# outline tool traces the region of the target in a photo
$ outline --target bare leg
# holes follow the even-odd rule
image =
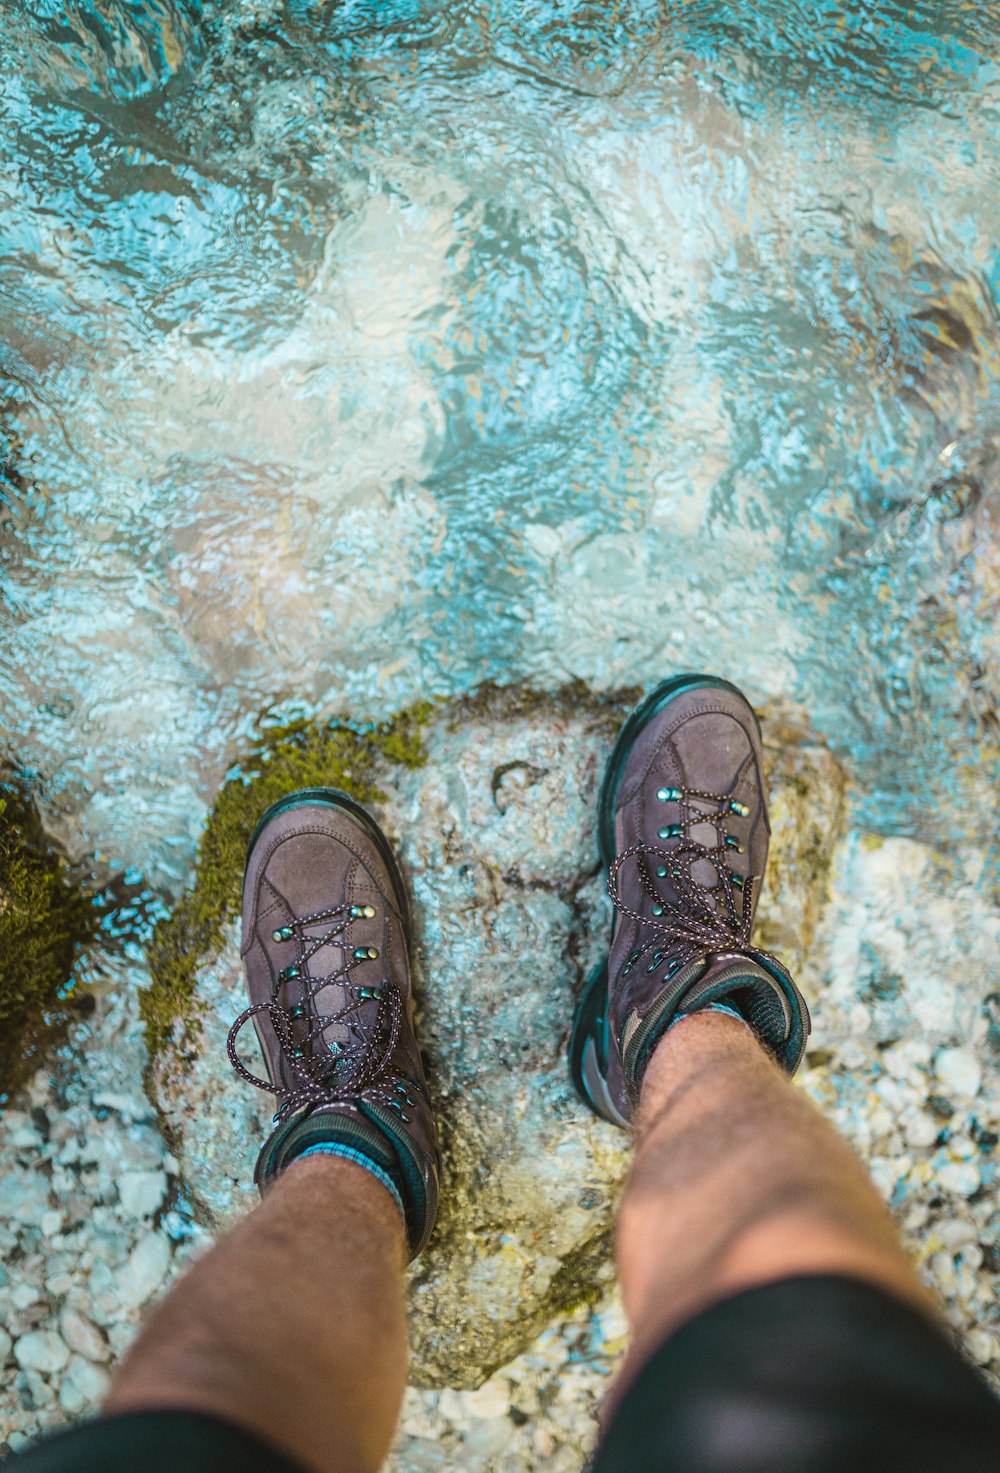
[[[392,1439],[406,1381],[407,1358],[402,1287],[404,1237],[400,1217],[387,1191],[362,1168],[344,1159],[314,1157],[292,1163],[258,1207],[201,1259],[156,1310],[123,1363],[105,1407],[107,1413],[174,1408],[213,1414],[260,1434],[318,1473],[370,1473],[384,1460]]]
[[[627,1184],[619,1222],[617,1252],[619,1280],[634,1339],[622,1386],[672,1330],[710,1304],[752,1286],[799,1274],[851,1274],[874,1282],[932,1314],[933,1303],[901,1248],[890,1213],[850,1148],[807,1098],[779,1071],[743,1024],[723,1014],[701,1013],[684,1020],[660,1040],[645,1074],[637,1128],[637,1153]]]

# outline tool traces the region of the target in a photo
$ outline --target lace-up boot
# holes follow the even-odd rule
[[[769,831],[759,725],[747,699],[731,684],[711,676],[681,675],[661,684],[628,718],[613,751],[602,788],[599,811],[600,846],[615,910],[608,961],[592,974],[577,1007],[569,1049],[570,1072],[578,1092],[595,1113],[621,1126],[629,1126],[638,1101],[643,1073],[656,1042],[677,1017],[719,1003],[739,1014],[789,1074],[799,1066],[810,1024],[806,1003],[779,960],[751,944],[751,931],[767,859]]]
[[[317,1149],[357,1160],[388,1187],[403,1212],[412,1256],[423,1247],[435,1222],[438,1194],[438,1153],[436,1131],[413,1027],[408,955],[409,921],[406,893],[393,852],[373,817],[348,795],[335,789],[308,789],[288,795],[265,812],[251,840],[244,882],[242,952],[250,1004],[229,1032],[228,1053],[234,1068],[248,1082],[273,1094],[280,1103],[274,1129],[259,1155],[254,1177],[262,1191],[298,1154]],[[252,1020],[264,1055],[265,1079],[254,1075],[237,1053],[237,1035]]]

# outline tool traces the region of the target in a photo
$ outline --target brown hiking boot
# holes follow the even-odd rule
[[[767,859],[769,832],[759,725],[747,699],[729,682],[705,675],[682,675],[662,683],[627,719],[610,759],[599,802],[600,847],[615,910],[608,962],[594,971],[577,1006],[569,1048],[570,1072],[579,1095],[599,1116],[627,1127],[638,1103],[643,1072],[656,1042],[678,1016],[721,1003],[741,1016],[789,1074],[799,1067],[810,1025],[807,1006],[782,963],[749,942]]]
[[[243,890],[242,953],[251,1006],[234,1023],[228,1042],[229,1058],[240,1076],[281,1100],[273,1131],[259,1155],[254,1177],[262,1191],[294,1157],[317,1147],[360,1160],[387,1186],[403,1210],[412,1257],[419,1253],[433,1228],[437,1210],[439,1161],[436,1131],[413,1027],[408,955],[409,919],[406,893],[393,852],[374,819],[345,792],[322,788],[294,792],[270,807],[258,823],[249,847]],[[251,1018],[258,1034],[268,1078],[256,1078],[236,1055],[236,1035]]]

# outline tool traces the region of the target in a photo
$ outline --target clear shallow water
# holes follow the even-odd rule
[[[995,829],[997,596],[1000,4],[397,4],[7,3],[0,14],[0,539],[2,735],[10,758],[40,781],[48,820],[78,850],[172,888],[186,876],[208,800],[261,711],[301,710],[375,717],[425,695],[525,677],[544,687],[578,676],[602,688],[651,682],[680,667],[709,667],[742,682],[756,699],[790,694],[850,763],[866,823],[942,841]]]

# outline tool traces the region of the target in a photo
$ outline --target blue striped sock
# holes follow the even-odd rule
[[[311,1156],[322,1155],[338,1157],[354,1162],[367,1171],[388,1191],[406,1225],[406,1215],[401,1195],[397,1186],[390,1174],[368,1156],[353,1147],[333,1141],[322,1141],[311,1145],[293,1157],[288,1165]]]

